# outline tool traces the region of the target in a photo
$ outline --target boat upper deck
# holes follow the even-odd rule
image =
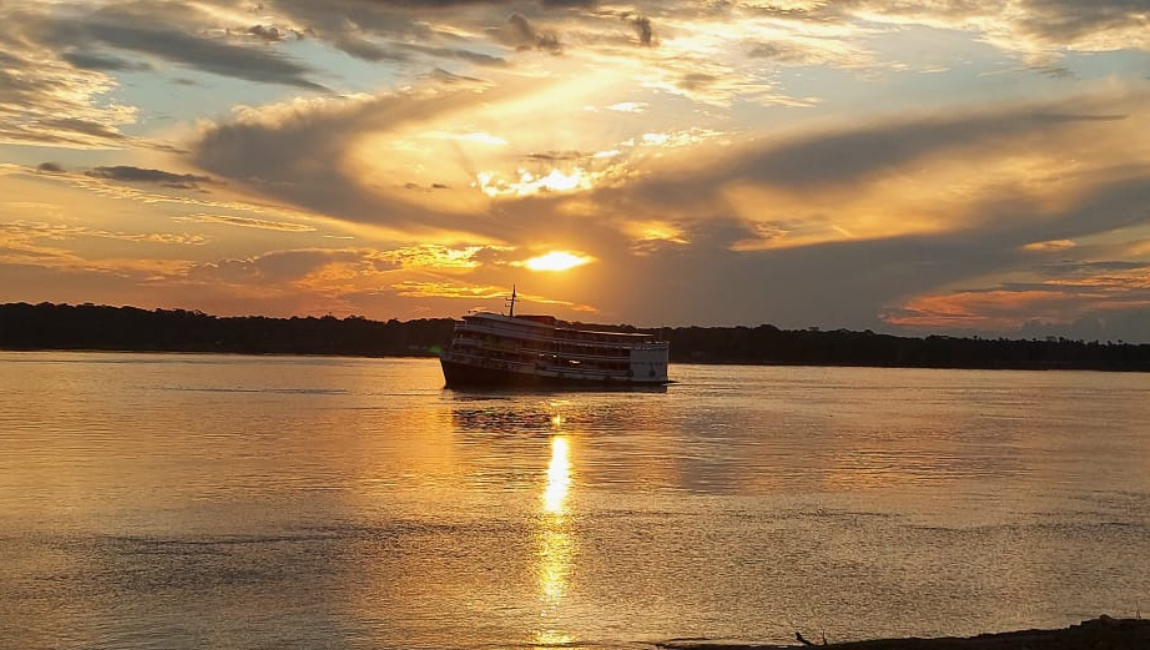
[[[579,343],[626,348],[647,347],[664,347],[667,343],[656,341],[654,335],[643,333],[620,332],[587,330],[563,324],[553,317],[528,315],[510,316],[485,312],[477,312],[464,316],[463,323],[457,324],[457,331],[472,332],[528,340],[561,343]]]

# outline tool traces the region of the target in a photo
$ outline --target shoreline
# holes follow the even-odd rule
[[[15,351],[44,350],[205,353],[359,357],[370,358],[435,356],[452,338],[457,321],[451,318],[375,321],[358,316],[277,318],[260,316],[218,317],[195,311],[158,309],[149,311],[133,307],[9,303],[0,305],[0,348]],[[597,324],[605,331],[649,333],[670,344],[671,363],[769,366],[994,370],[1076,370],[1114,372],[1150,372],[1150,344],[1075,340],[1053,337],[1022,339],[968,337],[934,334],[919,337],[840,329],[826,331],[816,328],[785,330],[772,325],[707,327],[691,326],[641,328],[623,324]]]
[[[1150,374],[1150,369],[1033,365],[935,365],[913,364],[868,364],[721,360],[671,360],[670,365],[824,368],[894,369],[956,371],[1029,372],[1095,372],[1113,374]],[[85,347],[21,347],[0,345],[0,352],[27,353],[90,353],[135,354],[210,355],[216,356],[324,358],[338,358],[375,360],[386,359],[439,359],[439,355],[421,352],[375,354],[347,352],[265,351],[252,351],[217,349],[147,348]]]
[[[656,644],[662,650],[772,650],[813,647],[846,650],[1142,650],[1150,648],[1150,619],[1116,619],[1103,614],[1096,618],[1063,628],[1048,630],[1033,629],[1007,632],[981,634],[973,637],[899,638],[823,643],[821,639],[809,639],[806,644],[798,643],[788,645],[691,641],[669,641]]]

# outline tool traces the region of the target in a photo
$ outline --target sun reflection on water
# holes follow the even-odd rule
[[[560,617],[562,600],[567,592],[574,566],[574,540],[570,525],[568,498],[572,482],[568,440],[566,436],[558,434],[550,438],[550,459],[547,470],[546,482],[541,499],[542,510],[536,535],[537,545],[537,572],[542,610],[541,626],[534,634],[534,643],[540,646],[551,646],[570,643],[574,640],[570,635],[558,628],[557,622]],[[563,420],[556,415],[553,424],[557,429]]]
[[[565,513],[565,503],[569,490],[571,481],[570,474],[570,463],[568,455],[568,442],[564,436],[559,435],[551,437],[551,456],[548,468],[546,488],[543,494],[543,502],[544,512],[559,519],[558,523],[562,523],[562,517]]]

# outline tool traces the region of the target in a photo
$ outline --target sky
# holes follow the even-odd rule
[[[88,303],[197,310],[219,315],[358,315],[376,319],[458,316],[473,308],[499,310],[514,284],[521,310],[588,322],[662,326],[759,325],[932,334],[1150,341],[1150,0],[811,0],[607,3],[590,0],[416,0],[108,1],[4,0],[0,5],[0,302]]]

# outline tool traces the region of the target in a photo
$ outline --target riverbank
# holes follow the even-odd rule
[[[823,644],[821,639],[808,639],[808,644],[813,642],[815,646],[841,650],[1145,650],[1150,647],[1150,620],[1136,619],[1115,619],[1104,615],[1097,618],[1057,630],[1032,630],[987,634],[964,638],[950,637],[927,639],[912,638],[871,640]],[[776,650],[780,648],[802,648],[807,646],[800,643],[790,645],[722,644],[672,641],[658,645],[668,650]]]
[[[81,350],[386,357],[437,356],[451,339],[455,323],[451,318],[375,321],[355,316],[314,318],[218,317],[193,311],[101,306],[100,305],[0,304],[0,350]],[[1072,340],[1057,338],[1018,340],[929,336],[919,338],[863,331],[784,330],[767,324],[751,327],[667,327],[642,329],[624,325],[582,325],[614,331],[649,333],[669,343],[672,363],[852,367],[1023,370],[1081,370],[1150,372],[1150,344]]]

